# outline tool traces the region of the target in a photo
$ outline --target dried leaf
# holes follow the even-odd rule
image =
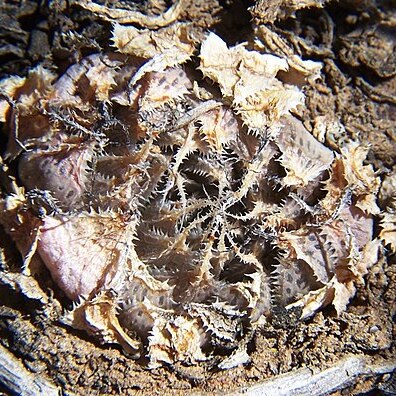
[[[161,66],[153,68],[149,71],[159,71],[163,70],[167,67],[173,67],[187,61],[191,56],[195,49],[194,42],[189,36],[189,30],[188,25],[180,23],[176,23],[171,26],[154,31],[147,29],[138,29],[132,26],[123,26],[115,23],[113,30],[113,39],[114,45],[120,53],[141,57],[145,59],[155,58]]]
[[[392,252],[396,252],[396,215],[393,211],[389,211],[382,214],[382,219],[380,223],[381,230],[379,236],[381,240],[383,240],[385,245],[390,245]]]
[[[117,306],[114,298],[105,293],[101,293],[88,301],[84,301],[75,307],[73,311],[67,313],[64,319],[64,323],[71,323],[75,328],[87,330],[92,334],[100,338],[102,342],[113,343],[120,343],[126,351],[132,356],[139,357],[140,346],[140,342],[131,338],[121,327],[117,317]]]
[[[303,101],[304,96],[297,88],[285,87],[281,81],[275,77],[280,70],[287,70],[288,66],[286,60],[267,54],[260,54],[254,51],[247,51],[243,45],[228,48],[225,42],[212,32],[202,45],[200,55],[201,61],[200,68],[203,74],[219,84],[223,96],[232,99],[232,103],[241,115],[245,123],[252,128],[261,128],[270,121],[278,120],[282,115],[286,114]]]

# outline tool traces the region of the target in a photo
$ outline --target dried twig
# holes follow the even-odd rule
[[[42,376],[30,372],[25,368],[21,361],[16,358],[12,353],[2,346],[0,346],[0,384],[6,389],[14,394],[25,396],[36,396],[40,395],[57,396],[61,394],[61,390]]]
[[[93,2],[89,0],[80,0],[75,3],[85,9],[95,13],[105,20],[122,24],[131,24],[135,23],[141,26],[151,28],[155,28],[167,26],[176,20],[180,14],[184,6],[184,0],[179,0],[169,8],[166,12],[161,15],[155,16],[149,16],[137,11],[118,8],[110,8]]]
[[[285,374],[268,380],[248,388],[242,389],[232,395],[243,394],[250,396],[262,395],[293,396],[307,396],[312,395],[323,396],[345,388],[356,383],[359,378],[363,376],[372,377],[385,374],[390,373],[396,369],[396,363],[393,361],[375,365],[371,365],[366,358],[353,356],[342,360],[335,365],[325,370],[315,373],[306,368]]]

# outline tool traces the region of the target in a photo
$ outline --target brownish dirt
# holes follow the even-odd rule
[[[255,336],[250,345],[251,363],[226,371],[219,371],[205,367],[176,366],[148,371],[141,362],[135,362],[124,354],[118,346],[108,345],[102,346],[82,332],[74,331],[59,321],[68,303],[64,297],[52,291],[53,284],[47,273],[39,283],[50,296],[46,303],[24,296],[7,284],[0,285],[0,343],[20,359],[29,370],[47,377],[67,394],[95,395],[100,394],[116,395],[147,394],[185,394],[193,390],[199,392],[228,392],[254,384],[266,378],[306,366],[322,370],[346,356],[353,355],[369,357],[375,363],[394,359],[395,349],[396,280],[395,257],[390,254],[373,267],[345,314],[338,317],[331,307],[303,323],[291,312],[281,312]],[[246,41],[252,46],[257,26],[263,25],[279,35],[302,58],[323,61],[322,78],[306,88],[307,110],[301,116],[312,130],[318,116],[341,121],[348,135],[371,144],[370,161],[383,177],[395,166],[396,152],[395,111],[396,93],[395,25],[396,12],[388,1],[359,0],[325,2],[324,8],[309,8],[295,11],[286,1],[199,0],[190,2],[178,19],[193,22],[197,38],[209,30],[215,31],[230,44]],[[0,7],[0,77],[12,74],[24,75],[32,66],[41,63],[61,73],[71,64],[86,55],[109,47],[111,25],[65,0],[47,2],[5,0]],[[20,258],[10,240],[1,231],[0,268],[20,266]],[[382,392],[384,377],[373,377],[353,385],[341,394],[356,394],[368,392]],[[157,12],[166,2],[136,1],[136,7],[144,12]],[[114,6],[122,1],[113,0],[106,2]],[[264,42],[269,52],[275,52]],[[251,15],[247,9],[254,5]],[[0,142],[5,145],[4,134]]]

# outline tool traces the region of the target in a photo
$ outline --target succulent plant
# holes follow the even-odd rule
[[[304,94],[296,82],[318,76],[320,65],[294,57],[292,61],[250,50],[243,45],[229,48],[216,34],[210,33],[200,48],[198,69],[194,57],[195,45],[188,36],[185,25],[177,23],[153,32],[115,24],[113,41],[118,53],[92,54],[71,67],[59,78],[39,65],[25,78],[11,77],[1,82],[2,99],[0,109],[10,137],[4,161],[17,163],[18,177],[0,203],[2,224],[16,242],[25,259],[24,273],[33,275],[43,262],[57,285],[76,306],[67,315],[70,325],[89,331],[104,342],[119,342],[132,356],[147,356],[150,367],[177,361],[192,364],[221,355],[235,356],[235,365],[249,358],[243,348],[251,335],[276,313],[276,307],[299,308],[304,319],[332,302],[337,312],[342,313],[372,264],[376,263],[380,242],[373,234],[373,216],[380,212],[375,200],[380,182],[371,166],[364,163],[368,147],[350,141],[337,151],[324,146],[307,129],[294,111],[304,104]],[[382,222],[395,221],[388,214]]]

